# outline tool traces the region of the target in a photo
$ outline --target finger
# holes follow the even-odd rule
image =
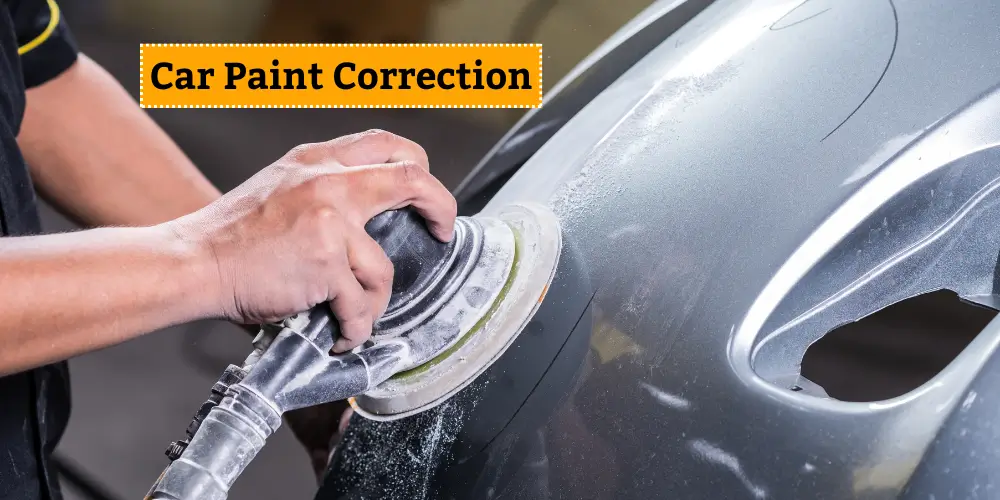
[[[400,162],[395,164],[372,165],[344,172],[349,181],[353,205],[361,211],[357,215],[366,222],[376,215],[388,210],[411,206],[417,210],[427,222],[428,228],[441,241],[450,241],[453,235],[455,218],[457,213],[457,204],[455,199],[443,184],[426,170],[411,162]]]
[[[365,231],[359,228],[351,228],[347,238],[348,258],[355,277],[367,294],[369,299],[369,306],[374,318],[381,317],[387,307],[390,298],[394,271],[392,263],[383,250]]]
[[[333,352],[338,353],[349,351],[366,341],[371,335],[373,319],[367,295],[362,287],[348,267],[344,266],[343,270],[337,270],[330,287],[331,291],[330,307],[340,326],[340,336],[333,346]]]
[[[358,166],[409,161],[415,163],[427,171],[429,163],[425,150],[415,142],[392,133],[381,130],[369,130],[364,132],[337,138],[320,144],[327,150],[331,157],[346,166]]]

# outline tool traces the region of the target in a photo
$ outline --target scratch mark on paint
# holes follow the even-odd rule
[[[11,450],[7,450],[7,454],[9,458],[11,465],[16,476],[20,477],[23,475],[22,473],[17,466],[17,462],[14,458],[12,454]]]
[[[679,410],[686,410],[690,409],[691,403],[686,399],[676,395],[671,394],[645,382],[639,382],[639,385],[654,397],[659,402],[668,407]]]
[[[893,15],[894,29],[892,47],[888,58],[880,76],[868,93],[851,113],[831,131],[827,135],[822,138],[820,142],[824,141],[834,133],[856,114],[859,109],[863,106],[872,95],[884,78],[894,57],[898,42],[899,29],[898,14],[893,0],[888,0]]]
[[[764,488],[753,483],[747,477],[740,464],[738,459],[731,454],[711,444],[704,440],[698,439],[689,442],[689,446],[694,454],[706,461],[717,464],[727,469],[735,475],[744,485],[753,496],[758,499],[763,499],[767,498],[767,493]]]
[[[804,6],[812,0],[804,0],[803,2],[772,24],[769,29],[772,31],[779,31],[797,25],[814,18],[832,9],[828,8],[798,20],[794,21],[787,25],[775,28],[775,26],[781,23],[785,19],[790,16],[800,8]]]

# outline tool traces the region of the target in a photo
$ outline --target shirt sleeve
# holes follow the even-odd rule
[[[40,85],[59,75],[76,61],[78,53],[77,45],[65,21],[55,0],[9,0],[8,4],[15,30],[25,86],[29,88]]]

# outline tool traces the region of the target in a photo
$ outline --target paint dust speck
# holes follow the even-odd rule
[[[975,401],[978,394],[974,391],[970,391],[967,396],[964,400],[961,405],[961,411],[966,411],[970,409]]]
[[[470,412],[478,402],[482,384],[474,383],[444,404],[408,418],[390,422],[375,422],[355,415],[331,464],[331,469],[316,498],[356,499],[375,498],[386,500],[424,500],[438,497],[436,476],[452,463],[452,448]]]

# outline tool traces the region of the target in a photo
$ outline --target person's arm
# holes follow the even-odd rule
[[[0,312],[0,376],[28,369],[122,342],[143,333],[190,320],[215,314],[218,290],[210,254],[197,246],[179,239],[165,227],[143,228],[106,228],[63,234],[0,239],[0,301],[4,304]]]
[[[219,193],[190,162],[180,150],[111,76],[86,56],[81,55],[56,0],[8,0],[5,5],[11,16],[18,46],[22,76],[27,89],[25,112],[17,139],[39,192],[65,214],[88,226],[115,225],[145,225],[166,221],[203,207],[218,197]]]
[[[452,238],[456,207],[454,197],[428,172],[426,156],[417,144],[384,132],[371,132],[297,148],[209,206],[181,218],[155,226],[126,228],[104,228],[55,235],[0,238],[0,373],[0,377],[115,344],[163,327],[200,318],[217,317],[248,324],[275,321],[328,301],[340,323],[342,336],[335,346],[337,352],[356,347],[370,336],[372,324],[388,304],[392,274],[391,262],[364,230],[364,224],[380,212],[411,205],[424,215],[432,232],[443,241]]]
[[[18,139],[41,195],[67,215],[84,225],[141,225],[166,221],[205,206],[220,195],[216,189],[201,175],[171,139],[155,124],[115,80],[94,61],[78,53],[65,22],[55,18],[46,0],[19,0],[15,17],[20,43],[32,49],[21,56],[28,87],[25,116]],[[45,351],[44,339],[33,339],[43,344],[22,343],[24,352],[10,352],[16,367],[72,356],[175,322],[185,322],[185,311],[156,311],[139,323],[107,324],[104,309],[111,309],[114,317],[132,318],[129,308],[123,310],[117,296],[102,303],[73,302],[92,315],[81,319],[79,309],[65,315],[67,320],[104,323],[106,337],[83,331],[60,351]],[[340,419],[329,415],[340,415],[343,404],[335,403],[300,410],[286,414],[290,427],[306,447],[317,475],[324,470],[331,440]],[[132,294],[131,286],[142,287],[142,283],[125,280],[125,290]],[[367,142],[384,134],[350,137]],[[374,145],[376,151],[389,147],[390,141]],[[47,35],[38,26],[57,26]],[[59,276],[68,283],[73,283],[74,276]],[[426,165],[422,150],[416,159]],[[254,335],[259,328],[244,325]],[[379,262],[378,252],[368,260]],[[0,372],[4,371],[4,360],[0,358]],[[133,305],[140,305],[141,295]]]
[[[81,53],[76,62],[57,76],[27,91],[26,110],[18,140],[39,193],[62,212],[87,226],[134,226],[160,223],[190,213],[207,205],[219,197],[220,193],[202,174],[166,134],[136,103],[114,78],[92,60]]]

